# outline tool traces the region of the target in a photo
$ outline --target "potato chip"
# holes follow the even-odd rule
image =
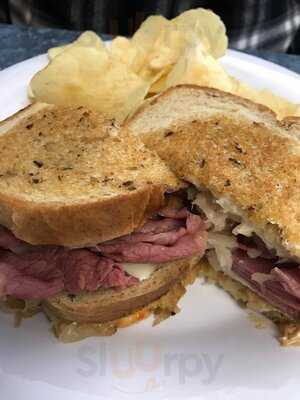
[[[117,58],[124,63],[128,65],[133,72],[138,73],[143,67],[146,63],[147,60],[146,51],[140,47],[134,45],[132,41],[124,37],[118,37],[115,38],[112,42],[111,47],[111,52],[113,56]]]
[[[141,47],[147,50],[154,48],[155,44],[159,37],[163,35],[166,30],[171,27],[171,22],[165,18],[161,16],[150,16],[143,22],[137,31],[136,31],[131,40],[134,45],[138,47]]]
[[[155,94],[159,93],[163,91],[166,85],[165,86],[166,79],[168,75],[169,70],[167,73],[161,75],[161,77],[151,84],[149,91],[150,94]]]
[[[236,79],[231,77],[233,84],[233,88],[232,93],[253,101],[257,103],[262,104],[268,107],[274,111],[279,119],[281,119],[287,116],[300,116],[300,105],[290,102],[286,99],[280,96],[276,95],[269,90],[265,89],[259,90],[254,88],[247,84]]]
[[[60,54],[67,48],[71,46],[72,45],[62,45],[64,46],[55,47],[48,50],[47,54],[50,61],[55,57]]]
[[[178,52],[166,46],[160,45],[160,40],[158,39],[156,47],[154,47],[146,52],[144,48],[139,47],[130,40],[122,37],[117,37],[112,42],[111,51],[113,55],[129,66],[131,70],[138,74],[141,78],[152,83],[158,80],[160,76],[170,70],[172,65],[178,60]]]
[[[31,86],[29,83],[27,90],[27,95],[29,99],[29,100],[34,101],[34,97],[35,97],[32,90]]]
[[[144,53],[146,56],[143,67],[138,72],[142,78],[152,83],[158,80],[160,76],[168,70],[177,60],[185,44],[183,37],[179,38],[179,33],[176,34],[174,28],[169,20],[161,16],[152,16],[142,23],[138,31],[132,37],[131,42],[136,48],[143,49]]]
[[[33,78],[30,86],[36,101],[40,101],[67,106],[83,105],[102,112],[108,116],[115,118],[120,122],[124,120],[128,114],[137,108],[144,99],[149,88],[149,84],[144,81],[130,70],[128,66],[101,49],[93,47],[75,46],[71,46],[53,59],[46,68],[36,74]]]
[[[191,10],[170,21],[160,16],[156,16],[150,17],[143,23],[130,42],[136,48],[142,48],[146,51],[147,59],[145,60],[143,68],[136,72],[144,79],[152,83],[151,90],[157,90],[162,86],[162,76],[166,75],[177,62],[184,52],[187,47],[198,46],[201,44],[208,52],[211,51],[213,55],[219,55],[226,50],[227,44],[227,39],[224,26],[220,19],[211,12],[206,10],[199,9],[195,10]],[[203,33],[209,24],[209,32],[206,34]],[[154,86],[159,79],[160,83]],[[205,22],[208,18],[208,23]],[[222,35],[222,40],[219,36]]]
[[[91,31],[87,31],[83,33],[75,40],[75,41],[70,44],[69,44],[62,46],[52,48],[48,50],[48,56],[49,60],[51,60],[55,57],[60,54],[65,50],[71,47],[72,46],[78,46],[93,47],[101,49],[106,50],[105,44],[104,43],[100,37],[95,33]]]
[[[176,63],[184,50],[186,46],[186,42],[185,35],[173,28],[171,24],[165,24],[163,30],[156,34],[151,47],[149,45],[146,53],[147,57],[146,62],[139,72],[139,74],[143,79],[147,80],[153,84],[163,75],[169,72],[174,64]]]
[[[108,50],[99,36],[92,32],[84,32],[74,43],[50,49],[48,55],[51,62],[44,70],[35,75],[28,89],[28,98],[66,105],[85,105],[103,112],[121,121],[141,104],[145,98],[179,84],[193,84],[211,87],[230,92],[268,106],[274,110],[280,118],[290,115],[300,115],[300,107],[266,90],[258,90],[230,76],[224,69],[218,59],[225,53],[228,43],[225,26],[219,17],[209,10],[199,8],[187,11],[172,20],[159,16],[152,16],[146,19],[131,39],[120,37],[115,38]]]
[[[79,45],[87,47],[92,47],[104,50],[105,49],[106,49],[105,43],[103,41],[100,36],[98,36],[95,32],[91,31],[86,31],[80,35],[77,39],[77,40],[72,43],[75,45]]]
[[[202,45],[188,49],[181,57],[178,62],[167,76],[164,85],[162,85],[163,90],[179,84],[194,84],[204,86],[213,87],[221,90],[228,91],[232,91],[232,82],[229,76],[217,60],[209,54],[204,51]]]
[[[201,42],[205,47],[207,52],[211,54],[213,57],[218,58],[224,55],[228,45],[228,39],[226,35],[226,29],[221,19],[213,12],[202,8],[199,8],[186,11],[175,18],[170,22],[179,30],[185,33],[191,42]]]
[[[147,63],[138,73],[141,78],[147,81],[151,84],[155,82],[163,75],[168,73],[171,69],[171,68],[175,63],[177,61],[173,53],[167,48],[161,50],[161,54],[153,52],[149,56],[149,58]]]
[[[260,103],[269,107],[276,113],[278,118],[280,119],[284,118],[288,116],[300,116],[300,105],[291,102],[284,98],[280,96],[276,95],[269,90],[265,89],[259,91],[254,101]]]

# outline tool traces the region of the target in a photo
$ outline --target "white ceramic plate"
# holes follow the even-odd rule
[[[193,285],[180,303],[182,312],[153,329],[149,320],[121,331],[113,337],[88,339],[79,343],[64,345],[56,341],[49,330],[49,324],[42,315],[26,321],[17,329],[13,328],[11,315],[0,315],[0,398],[5,400],[38,399],[76,400],[111,399],[214,399],[242,399],[247,400],[272,398],[272,400],[299,399],[300,385],[300,350],[293,348],[280,348],[275,338],[272,328],[256,329],[248,317],[225,293],[215,287],[198,283]],[[269,62],[230,50],[222,61],[227,70],[239,78],[258,87],[266,87],[294,101],[300,102],[299,75]],[[46,56],[42,55],[18,64],[0,72],[0,119],[8,116],[27,104],[26,95],[27,84],[34,73],[46,64]]]

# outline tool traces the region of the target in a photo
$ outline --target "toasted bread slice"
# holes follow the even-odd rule
[[[152,314],[154,315],[154,325],[171,316],[176,314],[179,310],[177,303],[186,291],[185,287],[195,281],[203,267],[207,262],[202,258],[198,263],[195,257],[183,262],[171,263],[172,273],[168,267],[164,267],[169,274],[169,281],[166,280],[167,275],[165,273],[164,282],[164,290],[157,291],[157,284],[156,280],[161,278],[158,273],[144,282],[144,290],[141,286],[138,290],[139,295],[129,308],[127,300],[131,297],[129,291],[125,292],[124,297],[124,309],[122,306],[121,301],[123,291],[114,295],[110,305],[111,309],[117,306],[119,314],[108,311],[108,303],[106,298],[106,310],[103,315],[101,312],[105,309],[100,305],[102,295],[95,294],[93,302],[98,303],[98,314],[93,317],[94,322],[70,320],[69,306],[63,307],[62,303],[58,309],[49,302],[43,304],[43,308],[53,325],[53,329],[58,339],[64,342],[72,342],[80,340],[89,336],[106,336],[114,334],[120,328],[127,327],[148,317]],[[92,299],[87,299],[87,303],[81,298],[82,305],[77,306],[83,310],[88,304],[88,309]],[[155,291],[155,295],[150,302],[149,292],[147,288],[152,287]],[[101,322],[104,316],[115,315],[115,319],[109,320],[105,322]],[[141,301],[141,296],[143,290],[145,294],[144,301]],[[175,272],[176,278],[172,279],[173,267]],[[75,302],[75,306],[71,306],[73,310],[77,307]],[[92,311],[96,311],[95,303]],[[82,316],[82,310],[78,314]]]
[[[66,108],[40,103],[36,103],[11,117],[0,124],[0,223],[8,228],[18,237],[32,244],[51,244],[78,247],[90,245],[114,238],[131,232],[142,224],[149,215],[164,205],[164,192],[176,190],[183,185],[158,157],[144,146],[140,140],[121,133],[112,120],[105,119],[101,114],[82,107]]]
[[[199,261],[200,257],[194,257],[159,265],[149,278],[141,281],[136,285],[127,288],[122,290],[105,289],[73,296],[62,293],[46,300],[44,305],[58,316],[66,320],[80,322],[97,322],[101,323],[111,321],[128,315],[149,304],[168,292],[174,283],[181,279],[184,274]]]
[[[182,85],[168,90],[145,105],[126,124],[128,131],[142,139],[150,149],[155,150],[177,175],[198,187],[208,189],[216,199],[221,200],[227,211],[239,214],[245,222],[249,222],[260,236],[280,253],[299,260],[300,256],[300,124],[297,118],[278,121],[272,111],[265,107],[233,95],[213,89],[188,85]]]

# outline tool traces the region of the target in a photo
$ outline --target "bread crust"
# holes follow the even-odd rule
[[[198,263],[200,258],[195,256],[185,259],[160,265],[156,271],[148,278],[135,285],[122,290],[116,290],[112,289],[100,290],[96,292],[79,295],[74,298],[65,293],[60,294],[48,299],[44,302],[44,306],[51,311],[57,316],[65,320],[80,322],[92,322],[103,323],[121,318],[131,314],[144,307],[166,294],[175,283],[182,279],[185,274]]]
[[[127,234],[139,227],[156,211],[164,205],[164,188],[149,185],[133,192],[105,200],[99,198],[99,201],[75,204],[70,205],[49,203],[35,204],[25,200],[10,197],[0,192],[0,223],[8,228],[18,237],[29,243],[36,245],[61,245],[69,247],[82,247],[95,244]]]
[[[219,97],[223,97],[223,99],[231,100],[238,104],[251,110],[255,112],[263,113],[265,118],[272,122],[275,117],[276,120],[276,114],[271,109],[264,105],[256,103],[252,101],[233,94],[209,87],[195,85],[193,84],[181,84],[176,86],[169,88],[163,92],[148,99],[136,110],[134,114],[133,114],[125,121],[124,126],[129,128],[134,124],[145,111],[148,112],[149,108],[161,102],[161,100],[176,92],[181,93],[177,91],[189,89],[192,91],[196,90],[200,96],[204,93],[216,98]],[[296,123],[296,120],[300,120],[300,117],[288,117],[281,121],[290,120]],[[184,119],[184,112],[182,112],[181,118]],[[147,128],[151,129],[151,123]]]
[[[138,134],[149,148],[158,152],[161,157],[179,177],[197,186],[206,188],[217,198],[224,198],[242,212],[244,217],[261,232],[273,238],[274,246],[282,246],[291,257],[300,258],[300,144],[297,136],[300,118],[296,118],[278,121],[273,112],[266,107],[227,93],[215,89],[198,87],[191,85],[183,85],[168,90],[141,109],[127,123],[127,128],[131,133]],[[184,106],[195,109],[194,114],[190,113],[188,118],[184,117],[184,112],[170,119],[169,115],[181,105],[181,110]],[[152,129],[154,117],[158,112],[161,123],[155,122],[155,129]]]
[[[105,118],[100,114],[82,107],[72,108],[64,108],[41,103],[29,106],[0,124],[0,146],[3,150],[4,158],[0,163],[0,223],[8,228],[18,237],[32,244],[49,244],[76,247],[91,245],[130,233],[143,224],[145,220],[164,205],[164,192],[171,188],[177,191],[182,185],[176,177],[156,155],[144,147],[140,141],[122,135],[113,121]],[[45,160],[42,168],[35,157],[40,157]],[[50,143],[55,149],[47,150]],[[77,139],[77,146],[71,147]],[[60,162],[64,168],[57,166]],[[72,168],[67,165],[72,162]]]

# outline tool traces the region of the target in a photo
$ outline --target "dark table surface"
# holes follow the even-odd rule
[[[72,41],[81,33],[70,31],[46,28],[31,28],[2,24],[0,24],[0,70],[34,56],[46,52],[48,48]],[[289,55],[281,53],[266,52],[260,51],[252,51],[248,54],[256,55],[265,59],[281,65],[300,74],[300,55]],[[109,39],[110,37],[106,35],[100,35],[105,39]]]

